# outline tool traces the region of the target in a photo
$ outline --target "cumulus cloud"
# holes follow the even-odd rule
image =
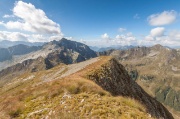
[[[176,20],[177,14],[174,10],[170,10],[172,11],[165,11],[161,13],[153,14],[148,17],[148,21],[150,25],[154,26],[158,26],[167,25],[172,23]]]
[[[63,37],[69,40],[73,40],[73,37]]]
[[[56,35],[52,35],[48,36],[50,35],[35,34],[26,34],[19,32],[12,32],[4,31],[0,31],[0,40],[4,40],[17,41],[22,41],[37,42],[46,42],[54,40],[59,40],[63,37],[62,36],[57,34]]]
[[[13,15],[8,15],[6,14],[2,17],[5,18],[11,18],[16,16]]]
[[[119,28],[118,31],[121,32],[125,32],[126,30],[126,28]]]
[[[110,38],[108,34],[107,33],[103,33],[105,34],[101,35],[101,38],[104,39],[109,39]]]
[[[103,33],[105,34],[101,35],[101,39],[102,39],[108,43],[111,39],[112,40],[107,33]]]
[[[174,40],[176,40],[180,42],[180,31],[174,30],[173,30],[169,33],[169,37]]]
[[[116,43],[123,46],[128,45],[137,45],[137,40],[135,36],[133,36],[133,35],[130,31],[129,33],[120,35],[116,35],[115,39]]]
[[[150,35],[153,37],[157,37],[165,35],[164,34],[165,28],[163,27],[159,27],[155,28],[150,31]]]
[[[5,40],[3,39],[14,41],[28,41],[28,39],[29,35],[18,32],[10,32],[4,31],[0,31],[0,40]]]
[[[158,28],[160,27],[153,29],[150,31],[150,35],[145,36],[144,39],[139,41],[139,44],[148,46],[151,45],[160,44],[166,46],[172,46],[170,47],[180,46],[180,31],[176,30],[172,30],[165,34],[164,35],[164,30],[166,30],[162,27]]]
[[[155,40],[153,36],[149,35],[147,35],[146,37],[145,35],[145,40],[150,41],[154,41]]]
[[[62,34],[60,29],[60,25],[56,23],[47,17],[44,11],[40,9],[38,9],[33,5],[30,3],[26,3],[22,1],[17,1],[19,2],[16,2],[14,7],[12,11],[13,11],[13,15],[19,19],[16,21],[10,21],[6,23],[3,23],[6,28],[11,29],[15,29],[27,31],[35,33],[44,34]],[[5,18],[12,16],[10,15],[4,15]]]
[[[4,14],[3,18],[8,18],[9,21],[5,22],[4,21],[0,21],[0,25],[3,26],[4,26],[8,29],[12,29],[13,31],[17,31],[19,32],[0,31],[0,40],[22,41],[39,42],[46,42],[54,40],[60,40],[63,36],[62,31],[61,33],[60,25],[57,23],[48,18],[43,10],[39,9],[37,9],[34,5],[30,3],[26,3],[22,1],[16,1],[14,7],[12,10],[13,14],[11,15]]]

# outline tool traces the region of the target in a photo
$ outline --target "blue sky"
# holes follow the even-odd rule
[[[7,0],[0,0],[0,40],[11,40],[13,41],[18,40],[31,41],[29,42],[46,41],[57,40],[63,37],[67,37],[67,38],[85,43],[89,45],[107,46],[110,45],[153,45],[159,43],[163,45],[172,46],[180,46],[180,0],[174,0],[171,1],[167,0],[52,0],[25,0],[21,1]],[[32,16],[31,18],[28,16]]]

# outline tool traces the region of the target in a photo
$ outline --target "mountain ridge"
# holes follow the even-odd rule
[[[149,94],[165,105],[166,107],[171,108],[172,112],[176,115],[180,115],[179,110],[179,106],[180,104],[178,100],[180,99],[179,94],[180,96],[179,90],[180,92],[179,85],[180,87],[179,81],[180,65],[180,54],[178,50],[165,47],[164,47],[160,45],[154,45],[156,46],[148,47],[139,47],[127,50],[113,50],[100,53],[98,54],[103,55],[109,55],[114,57],[121,63],[126,67],[126,69],[133,80],[134,80]]]
[[[36,42],[32,43],[34,42],[30,42],[26,41],[28,42],[24,41],[13,41],[7,40],[3,40],[1,41],[0,42],[0,48],[6,48],[10,47],[21,44],[29,46],[41,46],[45,43],[43,42]]]
[[[72,64],[72,67],[76,67],[76,65],[83,66],[78,71],[72,72],[73,68],[67,66],[69,65],[59,65],[49,70],[42,71],[26,74],[16,78],[2,89],[0,87],[0,93],[4,98],[5,96],[7,101],[13,98],[15,101],[8,103],[6,107],[0,106],[1,114],[5,113],[4,111],[8,110],[10,106],[14,105],[10,114],[9,112],[9,116],[13,117],[25,117],[34,118],[37,116],[42,118],[48,116],[53,118],[58,117],[58,113],[63,112],[66,116],[73,114],[72,119],[74,116],[82,118],[96,118],[100,117],[119,118],[146,118],[148,119],[165,117],[163,118],[168,119],[173,119],[172,115],[159,103],[155,100],[151,102],[151,98],[144,94],[146,92],[139,92],[139,86],[134,84],[123,66],[119,64],[116,60],[111,57],[100,57],[92,59],[82,62],[76,64]],[[147,101],[149,100],[150,102],[147,107],[144,105],[146,102],[140,100],[136,100],[136,94],[140,97],[146,97]],[[1,100],[0,105],[5,105],[7,103]],[[126,91],[125,87],[132,87],[128,90],[131,92]],[[124,85],[118,85],[115,83],[120,83]],[[69,74],[64,77],[62,74]],[[109,106],[102,107],[102,104]],[[54,113],[50,115],[51,110]],[[155,110],[150,109],[152,106]],[[20,106],[18,110],[18,105],[22,105]],[[83,112],[79,111],[83,109]],[[26,107],[23,106],[25,103]],[[84,63],[86,65],[84,68]],[[72,73],[67,73],[70,71]],[[119,90],[119,88],[123,90]],[[115,97],[112,95],[116,95]]]

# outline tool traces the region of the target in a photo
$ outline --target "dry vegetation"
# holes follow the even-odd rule
[[[109,57],[101,57],[101,59],[87,66],[75,73],[65,77],[59,78],[63,73],[67,72],[67,66],[63,65],[60,65],[49,70],[41,71],[34,73],[27,73],[17,77],[9,83],[0,89],[0,118],[4,119],[9,118],[21,118],[19,119],[28,118],[38,119],[41,118],[63,119],[76,118],[109,118],[132,119],[151,119],[151,116],[147,113],[145,108],[138,101],[131,99],[127,97],[119,97],[121,96],[114,97],[108,92],[103,90],[102,88],[93,82],[85,78],[87,74],[93,70],[97,69],[111,58]],[[57,78],[53,81],[52,77]],[[52,80],[46,80],[47,78]],[[64,68],[65,70],[60,70]]]

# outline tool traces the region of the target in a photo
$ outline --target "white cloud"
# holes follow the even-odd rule
[[[103,33],[105,34],[101,35],[101,38],[107,42],[107,43],[111,40],[112,40],[107,33]]]
[[[167,25],[172,23],[176,20],[177,14],[174,10],[170,10],[172,11],[165,11],[161,13],[155,14],[153,14],[148,17],[148,21],[150,25],[154,26],[158,26]]]
[[[128,45],[137,45],[137,40],[135,36],[132,36],[134,35],[130,32],[124,35],[116,35],[115,40],[117,45],[118,44],[123,46]]]
[[[150,41],[154,41],[155,40],[153,36],[149,35],[147,35],[146,37],[145,35],[145,40]]]
[[[104,39],[109,39],[109,35],[106,33],[105,32],[102,36],[101,34],[101,38]]]
[[[153,36],[151,32],[149,36],[148,34],[145,38],[144,36],[144,40],[140,40],[140,42],[138,42],[142,45],[150,46],[151,45],[160,44],[164,46],[169,46],[173,47],[176,46],[180,46],[180,31],[174,30],[169,31],[169,33],[165,34],[164,33],[164,28],[162,27],[161,29],[157,30],[152,29],[151,31],[154,30]]]
[[[153,37],[157,37],[165,35],[164,34],[165,28],[163,27],[159,27],[155,28],[150,31],[150,35]]]
[[[118,31],[121,32],[125,32],[126,30],[126,28],[119,28]]]
[[[28,39],[29,35],[18,32],[14,32],[0,31],[0,40],[4,40],[17,41],[28,41]]]
[[[3,18],[7,18],[11,20],[10,21],[4,22],[5,21],[0,21],[0,25],[4,26],[8,29],[13,29],[13,31],[19,31],[17,32],[12,32],[4,31],[0,31],[0,40],[22,41],[39,42],[46,42],[54,40],[60,40],[63,36],[63,35],[60,29],[60,25],[56,23],[47,17],[44,11],[40,9],[38,9],[33,5],[30,3],[26,3],[22,1],[17,1],[19,2],[15,2],[14,8],[12,9],[13,13],[12,15],[4,15]],[[18,32],[22,29],[22,33]],[[13,20],[10,19],[13,18]]]
[[[58,34],[56,35],[49,35],[51,36],[47,35],[35,34],[31,34],[31,35],[18,32],[12,32],[4,31],[0,31],[0,40],[4,40],[17,41],[22,41],[37,42],[48,42],[54,40],[59,40],[63,37],[59,35]]]
[[[86,44],[86,40],[82,39],[80,39],[80,42],[84,44]]]
[[[5,18],[11,18],[16,16],[13,15],[8,15],[6,14],[2,17]]]
[[[44,11],[40,9],[35,8],[35,6],[30,3],[26,3],[22,1],[17,1],[19,2],[16,2],[14,7],[12,11],[13,11],[13,15],[19,19],[16,21],[10,21],[6,23],[3,23],[5,27],[7,27],[9,29],[15,29],[27,31],[35,33],[44,34],[60,34],[62,35],[59,24],[56,23],[47,17]],[[11,17],[7,15],[6,15],[3,17]]]
[[[133,36],[132,32],[128,32],[126,35],[129,37]]]
[[[101,36],[101,37],[105,39],[109,39],[109,38],[112,40],[108,40],[108,43],[107,40],[98,40],[98,39],[95,41],[87,41],[86,44],[93,46],[98,46],[102,47],[114,45],[119,45],[126,46],[124,45],[145,46],[150,46],[158,44],[165,46],[175,47],[180,46],[180,31],[176,30],[174,30],[164,33],[165,29],[164,27],[158,27],[151,30],[149,35],[145,36],[144,36],[140,39],[139,39],[136,37],[130,32],[126,34],[116,35],[115,38],[110,38],[111,37],[106,33]]]
[[[54,35],[49,37],[49,41],[57,40],[57,41],[62,39],[62,36],[60,35]]]
[[[180,42],[180,31],[174,30],[169,33],[169,37],[172,39],[177,40]]]
[[[73,37],[63,37],[69,40],[73,40]]]
[[[4,21],[0,21],[0,25],[4,25]]]

